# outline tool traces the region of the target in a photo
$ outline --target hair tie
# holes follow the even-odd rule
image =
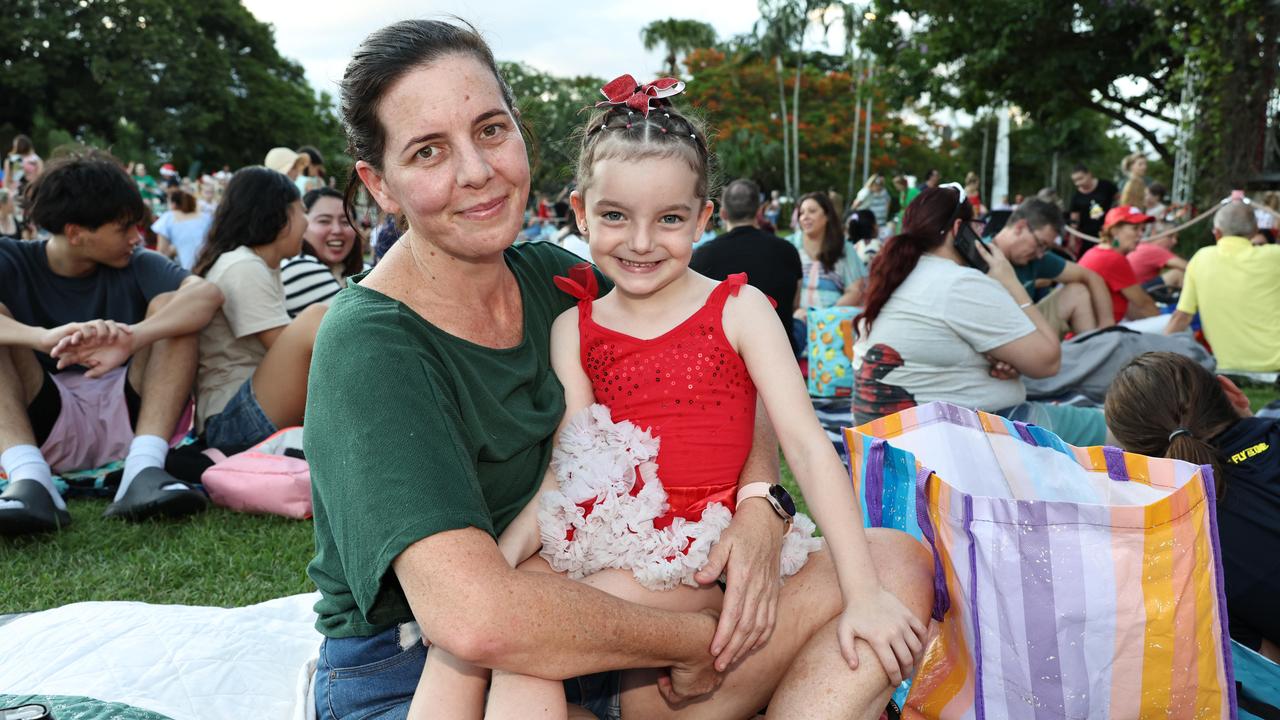
[[[1188,429],[1180,427],[1171,432],[1168,437],[1168,441],[1170,444],[1178,437],[1184,435],[1194,438],[1193,433]]]

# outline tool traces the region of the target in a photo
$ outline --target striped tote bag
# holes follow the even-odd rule
[[[940,631],[927,648],[903,708],[903,717],[944,719],[1235,718],[1237,711],[1217,537],[1214,488],[1210,469],[1179,461],[1144,457],[1108,447],[1076,448],[1042,429],[944,403],[930,403],[845,431],[855,486],[868,525],[900,528],[931,544],[935,557],[935,615]]]

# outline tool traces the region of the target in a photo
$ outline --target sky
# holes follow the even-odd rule
[[[546,0],[538,4],[519,0],[489,0],[483,2],[452,0],[413,3],[402,0],[359,0],[352,2],[301,0],[243,0],[245,6],[260,20],[274,25],[277,47],[282,54],[302,64],[313,87],[336,95],[337,84],[354,49],[367,34],[389,23],[408,18],[456,15],[476,25],[491,45],[498,60],[523,62],[540,70],[561,76],[592,75],[609,79],[628,72],[642,82],[655,78],[664,63],[662,51],[645,52],[640,39],[640,29],[653,20],[672,18],[701,20],[712,25],[722,39],[750,31],[759,16],[757,0],[597,0],[593,1]],[[837,49],[842,40],[833,37]]]

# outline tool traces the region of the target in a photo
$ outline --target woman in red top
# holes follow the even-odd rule
[[[1141,233],[1141,226],[1155,219],[1132,206],[1118,206],[1108,211],[1105,217],[1099,244],[1089,249],[1079,260],[1079,265],[1097,273],[1103,278],[1111,292],[1114,318],[1117,323],[1125,319],[1137,319],[1155,316],[1160,312],[1151,296],[1143,289],[1126,258],[1139,244]]]

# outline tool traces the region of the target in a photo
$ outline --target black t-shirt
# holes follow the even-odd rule
[[[71,322],[105,319],[131,324],[144,320],[148,304],[157,295],[177,289],[188,273],[179,266],[158,253],[138,248],[134,253],[129,264],[121,270],[102,265],[93,273],[85,277],[71,278],[55,274],[49,266],[46,251],[47,241],[30,242],[0,239],[0,299],[17,321],[30,326],[53,328]],[[56,362],[44,354],[36,354],[48,372],[56,372]]]
[[[1225,459],[1224,478],[1217,481],[1220,486],[1225,483],[1225,492],[1218,504],[1218,527],[1224,570],[1229,623],[1232,637],[1256,650],[1262,637],[1280,644],[1280,538],[1280,418],[1245,418],[1211,441]]]
[[[1114,183],[1104,179],[1099,179],[1093,191],[1089,193],[1073,192],[1068,209],[1068,213],[1078,213],[1079,217],[1077,228],[1080,232],[1096,237],[1100,234],[1105,217],[1106,212],[1113,207],[1119,190]],[[1086,241],[1086,245],[1095,244],[1090,241]]]
[[[777,303],[776,311],[789,337],[791,333],[791,320],[796,293],[803,272],[798,252],[792,244],[776,236],[748,225],[734,228],[701,246],[694,253],[689,266],[694,270],[714,280],[724,280],[728,275],[741,272],[747,273],[749,284],[765,293]]]

